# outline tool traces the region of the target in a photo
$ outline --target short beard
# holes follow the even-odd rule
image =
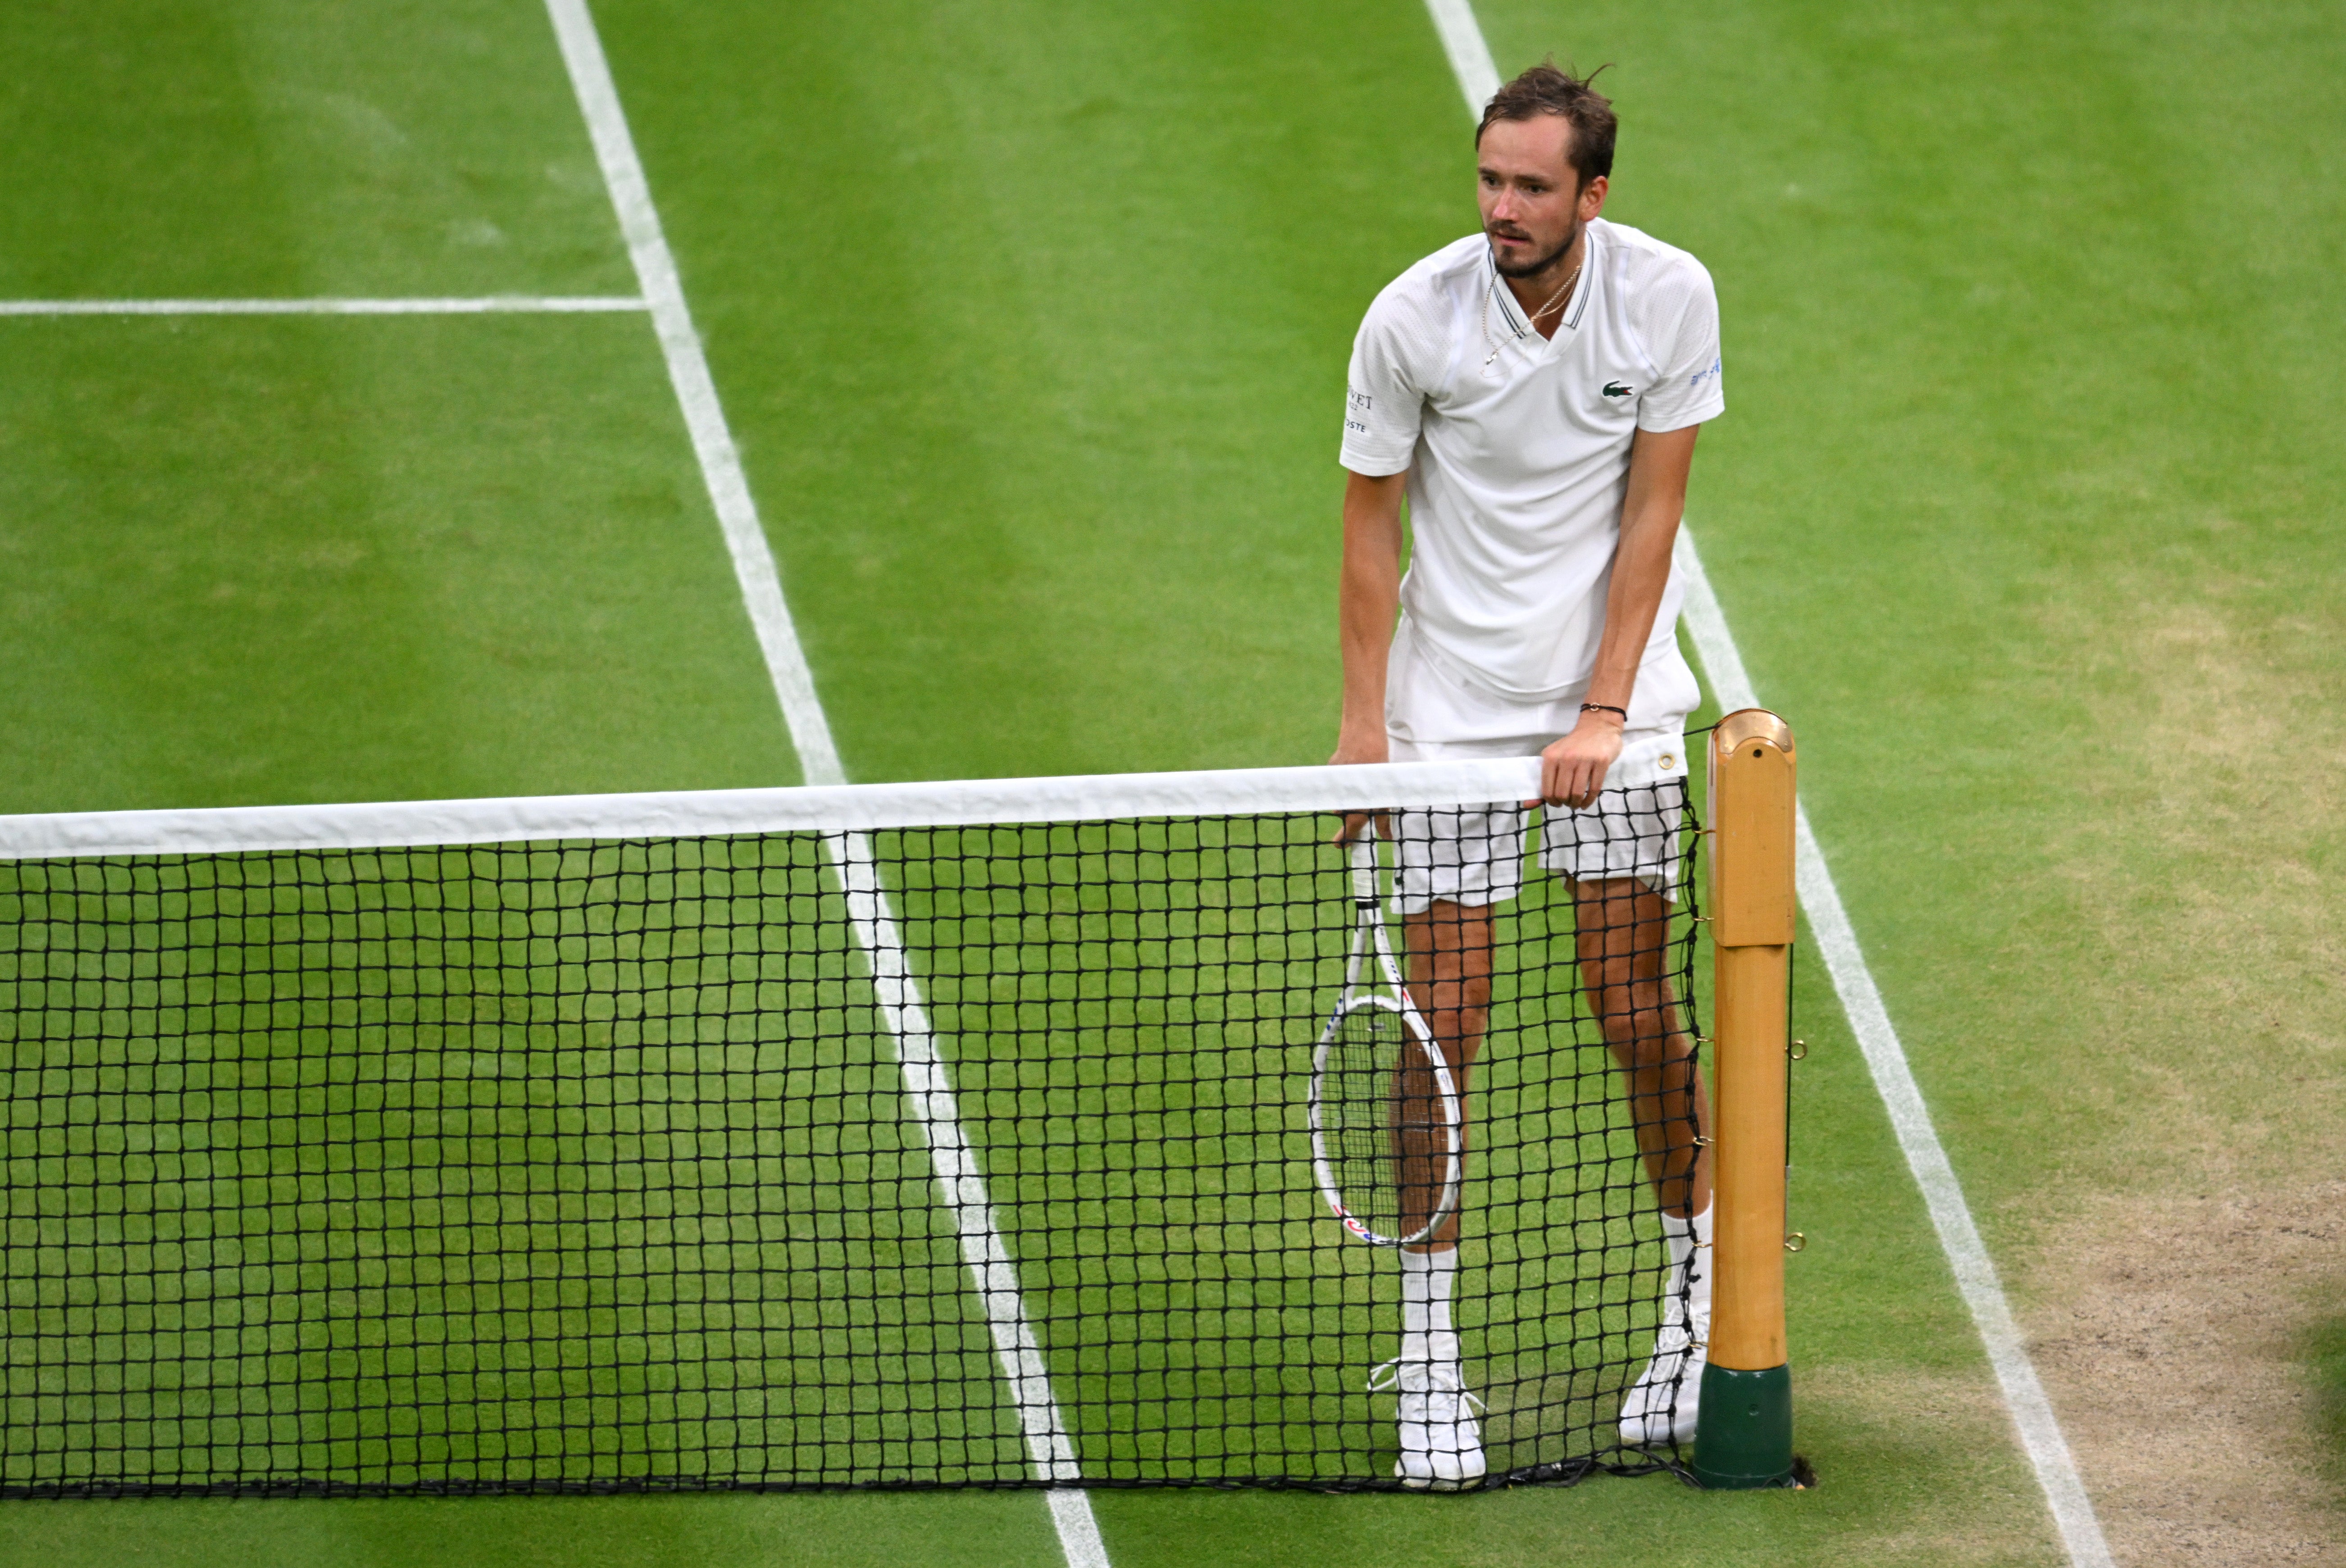
[[[1511,267],[1499,262],[1495,249],[1492,252],[1494,269],[1504,277],[1519,280],[1535,277],[1559,263],[1563,257],[1567,254],[1580,235],[1581,226],[1576,220],[1556,249],[1546,256],[1530,263]],[[1486,231],[1486,241],[1491,238]]]

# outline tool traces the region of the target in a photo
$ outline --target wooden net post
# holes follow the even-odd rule
[[[1789,1484],[1792,1474],[1791,1403],[1785,1324],[1788,1012],[1790,946],[1794,938],[1795,748],[1790,726],[1765,709],[1743,709],[1724,718],[1714,730],[1709,754],[1710,920],[1716,966],[1713,1038],[1715,1097],[1713,1303],[1692,1470],[1708,1487],[1747,1488]]]

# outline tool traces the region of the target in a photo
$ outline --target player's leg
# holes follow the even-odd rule
[[[1709,1207],[1709,1160],[1699,1140],[1708,1124],[1707,1095],[1680,1003],[1667,972],[1672,943],[1669,902],[1645,881],[1635,877],[1575,881],[1576,944],[1583,993],[1624,1076],[1625,1097],[1644,1165],[1663,1215],[1686,1223]]]
[[[1407,989],[1453,1073],[1462,1121],[1469,1120],[1471,1071],[1487,1027],[1491,988],[1493,908],[1518,891],[1525,814],[1510,805],[1480,810],[1396,812]],[[1464,1203],[1464,1195],[1428,1242],[1401,1249],[1403,1318],[1401,1354],[1392,1365],[1400,1397],[1398,1476],[1413,1486],[1452,1488],[1474,1484],[1486,1473],[1475,1398],[1468,1389],[1453,1309],[1459,1275],[1457,1242]],[[1430,1069],[1403,1074],[1396,1094],[1396,1127],[1404,1182],[1420,1225],[1430,1217],[1438,1196],[1443,1128]]]
[[[1710,1124],[1706,1093],[1681,1005],[1667,971],[1672,942],[1669,903],[1645,880],[1632,877],[1583,880],[1574,883],[1582,989],[1622,1074],[1624,1097],[1649,1181],[1657,1196],[1668,1257],[1654,1354],[1625,1395],[1619,1424],[1623,1440],[1635,1445],[1688,1441],[1693,1434],[1710,1313],[1710,1160],[1700,1139]]]
[[[1474,1484],[1486,1472],[1475,1400],[1465,1383],[1463,1350],[1453,1317],[1464,1194],[1427,1242],[1401,1248],[1402,1336],[1394,1370],[1400,1394],[1398,1475],[1411,1486],[1453,1488]],[[1490,994],[1492,912],[1490,907],[1440,900],[1423,911],[1404,917],[1408,990],[1449,1065],[1458,1108],[1461,1153],[1468,1136],[1471,1071],[1487,1026]],[[1423,1226],[1438,1203],[1448,1146],[1431,1066],[1403,1072],[1396,1087],[1396,1129],[1412,1229]]]
[[[1684,737],[1674,720],[1625,737],[1623,756],[1600,799],[1590,809],[1546,813],[1543,861],[1573,885],[1577,965],[1583,996],[1617,1061],[1624,1100],[1658,1207],[1668,1255],[1652,1358],[1624,1394],[1619,1430],[1623,1441],[1638,1444],[1688,1441],[1694,1432],[1709,1313],[1710,1170],[1702,1145],[1709,1115],[1684,1008],[1668,972],[1673,954],[1670,895],[1684,873],[1682,820]]]
[[[1423,912],[1403,917],[1408,990],[1448,1066],[1458,1105],[1461,1151],[1470,1135],[1470,1077],[1488,1024],[1492,964],[1492,909],[1438,900]],[[1424,1227],[1441,1199],[1448,1146],[1441,1100],[1430,1062],[1406,1063],[1395,1084],[1395,1127],[1402,1176],[1406,1235]],[[1429,1241],[1411,1250],[1431,1254],[1454,1248],[1460,1221],[1455,1205]]]

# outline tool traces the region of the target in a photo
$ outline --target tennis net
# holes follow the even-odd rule
[[[1307,1102],[1315,1042],[1341,990],[1354,909],[1332,812],[1376,809],[1418,878],[1471,873],[1475,844],[1520,845],[1524,816],[1479,804],[1535,794],[1536,760],[659,795],[0,818],[0,1495],[445,1492],[1045,1484],[1394,1485],[1395,1394],[1369,1390],[1400,1329],[1399,1256],[1346,1235],[1315,1186]],[[1646,1023],[1597,1018],[1584,962],[1608,940],[1557,879],[1532,873],[1497,915],[1487,1038],[1472,1074],[1455,1315],[1494,1481],[1676,1467],[1676,1450],[1624,1447],[1618,1412],[1684,1280],[1669,1272],[1616,1050],[1625,1027],[1693,1034],[1691,809],[1681,768],[1577,815],[1578,854],[1673,901],[1639,964]]]

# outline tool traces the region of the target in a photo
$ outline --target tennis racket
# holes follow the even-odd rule
[[[1328,1205],[1346,1230],[1373,1245],[1399,1247],[1430,1237],[1457,1207],[1462,1173],[1463,1115],[1450,1066],[1402,983],[1378,903],[1376,843],[1365,825],[1350,847],[1355,917],[1342,993],[1315,1048],[1308,1112],[1316,1180]]]

